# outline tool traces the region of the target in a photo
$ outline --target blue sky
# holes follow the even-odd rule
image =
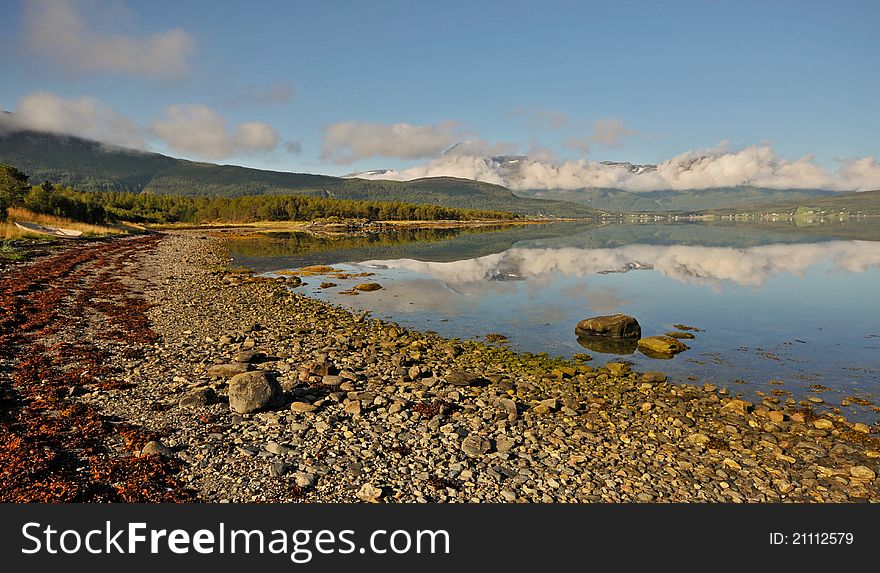
[[[281,170],[339,174],[378,167],[402,170],[431,161],[449,144],[464,139],[478,141],[480,150],[541,154],[557,164],[580,159],[657,163],[688,151],[712,148],[724,141],[733,152],[751,146],[772,146],[774,160],[787,162],[815,153],[809,163],[831,172],[843,161],[880,155],[880,34],[880,3],[869,1],[799,2],[514,2],[161,2],[81,0],[17,2],[2,0],[4,17],[0,21],[0,108],[17,111],[25,100],[23,117],[113,142],[138,140],[139,146],[178,156]],[[222,144],[191,137],[195,127],[215,127]],[[113,130],[125,124],[126,136],[120,141]],[[57,114],[78,114],[88,118],[57,118]],[[52,96],[27,101],[35,92]]]

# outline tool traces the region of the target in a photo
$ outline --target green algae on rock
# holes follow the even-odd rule
[[[646,356],[653,357],[653,355],[659,355],[662,357],[670,357],[675,354],[682,352],[690,348],[688,346],[676,339],[668,336],[652,336],[638,340],[638,347]]]

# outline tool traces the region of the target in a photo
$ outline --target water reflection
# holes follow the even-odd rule
[[[880,310],[875,301],[880,286],[880,242],[869,240],[831,240],[775,227],[768,232],[730,227],[657,225],[586,228],[578,224],[537,226],[492,233],[455,233],[426,243],[404,234],[384,241],[366,238],[350,243],[327,241],[331,250],[322,252],[318,241],[295,239],[308,252],[286,251],[277,243],[261,257],[258,243],[251,254],[234,254],[237,263],[265,271],[327,263],[353,272],[371,270],[384,289],[354,297],[336,294],[353,285],[341,280],[337,289],[320,289],[316,280],[297,291],[360,311],[452,337],[479,338],[495,331],[507,335],[514,349],[568,356],[588,350],[598,366],[606,361],[624,359],[643,371],[662,369],[673,381],[707,382],[741,391],[762,389],[769,395],[783,390],[801,396],[810,393],[813,383],[832,388],[839,395],[822,394],[826,402],[841,401],[855,393],[870,395],[880,389]],[[692,348],[660,364],[638,351],[632,341],[576,339],[573,326],[585,317],[622,312],[638,318],[645,336],[662,335],[679,322],[705,328],[686,344]],[[832,229],[835,233],[867,236],[850,229]],[[878,415],[866,407],[865,420]]]
[[[472,259],[441,263],[408,259],[363,261],[363,265],[379,268],[404,270],[428,276],[455,289],[467,289],[470,284],[500,280],[532,280],[556,274],[566,276],[585,277],[589,275],[634,272],[653,270],[679,282],[709,286],[718,286],[725,282],[752,287],[760,287],[771,277],[786,273],[802,276],[805,270],[824,261],[830,261],[835,270],[860,273],[867,269],[880,267],[880,249],[878,243],[866,241],[831,241],[811,244],[774,244],[741,249],[733,248],[672,245],[631,245],[615,248],[513,248],[500,253]]]
[[[629,355],[634,354],[637,348],[637,339],[616,339],[607,337],[593,336],[577,336],[577,343],[587,349],[600,353],[622,355]]]

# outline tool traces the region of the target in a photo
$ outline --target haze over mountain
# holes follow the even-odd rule
[[[533,216],[572,217],[594,217],[598,212],[581,205],[541,199],[518,197],[502,186],[477,181],[446,177],[424,178],[405,182],[355,179],[309,174],[280,172],[184,160],[159,154],[104,145],[92,140],[32,131],[0,132],[0,162],[14,166],[31,176],[31,182],[49,181],[70,186],[82,191],[118,191],[199,196],[234,196],[264,194],[296,194],[343,199],[379,200],[442,205],[449,207],[504,211]]]
[[[693,154],[686,159],[681,156],[660,165],[605,161],[555,164],[543,158],[533,158],[523,155],[498,155],[482,157],[460,151],[461,143],[449,149],[437,160],[425,166],[403,171],[379,169],[353,173],[345,177],[404,180],[415,175],[461,174],[499,183],[513,190],[519,196],[572,202],[598,209],[616,212],[698,211],[804,200],[837,195],[845,186],[866,187],[874,183],[873,165],[864,165],[858,176],[851,170],[837,177],[807,168],[807,163],[772,165],[772,154],[759,150],[724,153],[718,149],[705,151],[702,155]],[[814,183],[818,187],[788,188],[780,187],[785,181],[792,183]],[[765,158],[766,169],[760,168],[754,159],[755,155]],[[746,177],[743,170],[764,171],[763,176],[759,173]],[[531,187],[538,184],[554,184],[560,187]],[[809,177],[802,173],[805,169],[815,173]],[[575,187],[591,181],[593,186]],[[702,183],[709,184],[704,188],[694,186]],[[750,181],[763,182],[763,186]]]

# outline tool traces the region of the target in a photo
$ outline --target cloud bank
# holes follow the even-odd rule
[[[822,189],[842,191],[862,191],[880,189],[880,167],[874,157],[868,157],[842,162],[837,170],[830,171],[816,164],[812,155],[790,160],[781,156],[769,145],[752,146],[732,151],[725,143],[715,147],[682,153],[653,167],[636,171],[623,166],[587,160],[555,161],[540,157],[521,159],[514,170],[499,165],[490,158],[478,155],[445,154],[423,165],[382,174],[381,178],[408,180],[422,177],[445,176],[468,178],[503,185],[515,190],[540,189],[573,190],[587,188],[611,188],[634,192],[752,186],[779,189]],[[608,133],[607,141],[614,141],[612,128]]]
[[[159,140],[175,151],[201,159],[220,159],[241,154],[269,152],[281,147],[288,152],[296,154],[301,153],[301,145],[295,141],[287,141],[281,146],[278,133],[268,124],[261,122],[244,122],[231,125],[227,118],[211,108],[198,104],[178,104],[167,107],[161,117],[147,128],[118,113],[105,103],[93,97],[63,98],[50,92],[37,92],[22,98],[13,114],[0,114],[0,133],[5,132],[30,130],[85,138],[120,147],[149,150],[151,141]]]
[[[387,124],[346,121],[325,126],[322,141],[322,158],[337,164],[349,164],[358,160],[374,157],[383,157],[403,159],[422,159],[436,156],[455,143],[459,139],[456,122],[445,122],[435,125]]]
[[[141,128],[134,122],[116,112],[106,104],[95,98],[83,97],[66,99],[47,92],[36,92],[25,97],[20,101],[14,114],[3,114],[0,118],[0,132],[9,131],[31,130],[64,135],[70,135],[99,141],[111,145],[141,149],[147,149],[147,139]]]
[[[114,12],[114,6],[105,5],[86,15],[81,4],[72,0],[27,0],[25,4],[24,19],[27,46],[34,53],[42,56],[68,73],[77,74],[96,72],[108,72],[166,80],[182,78],[189,70],[188,59],[196,43],[190,34],[180,29],[173,29],[157,34],[141,37],[113,34],[89,27],[87,19]]]
[[[279,143],[279,137],[276,131],[266,123],[258,122],[247,122],[230,127],[226,118],[207,106],[196,104],[179,104],[166,107],[164,117],[152,124],[151,131],[176,151],[207,159],[218,159],[242,153],[265,152],[275,149]]]

